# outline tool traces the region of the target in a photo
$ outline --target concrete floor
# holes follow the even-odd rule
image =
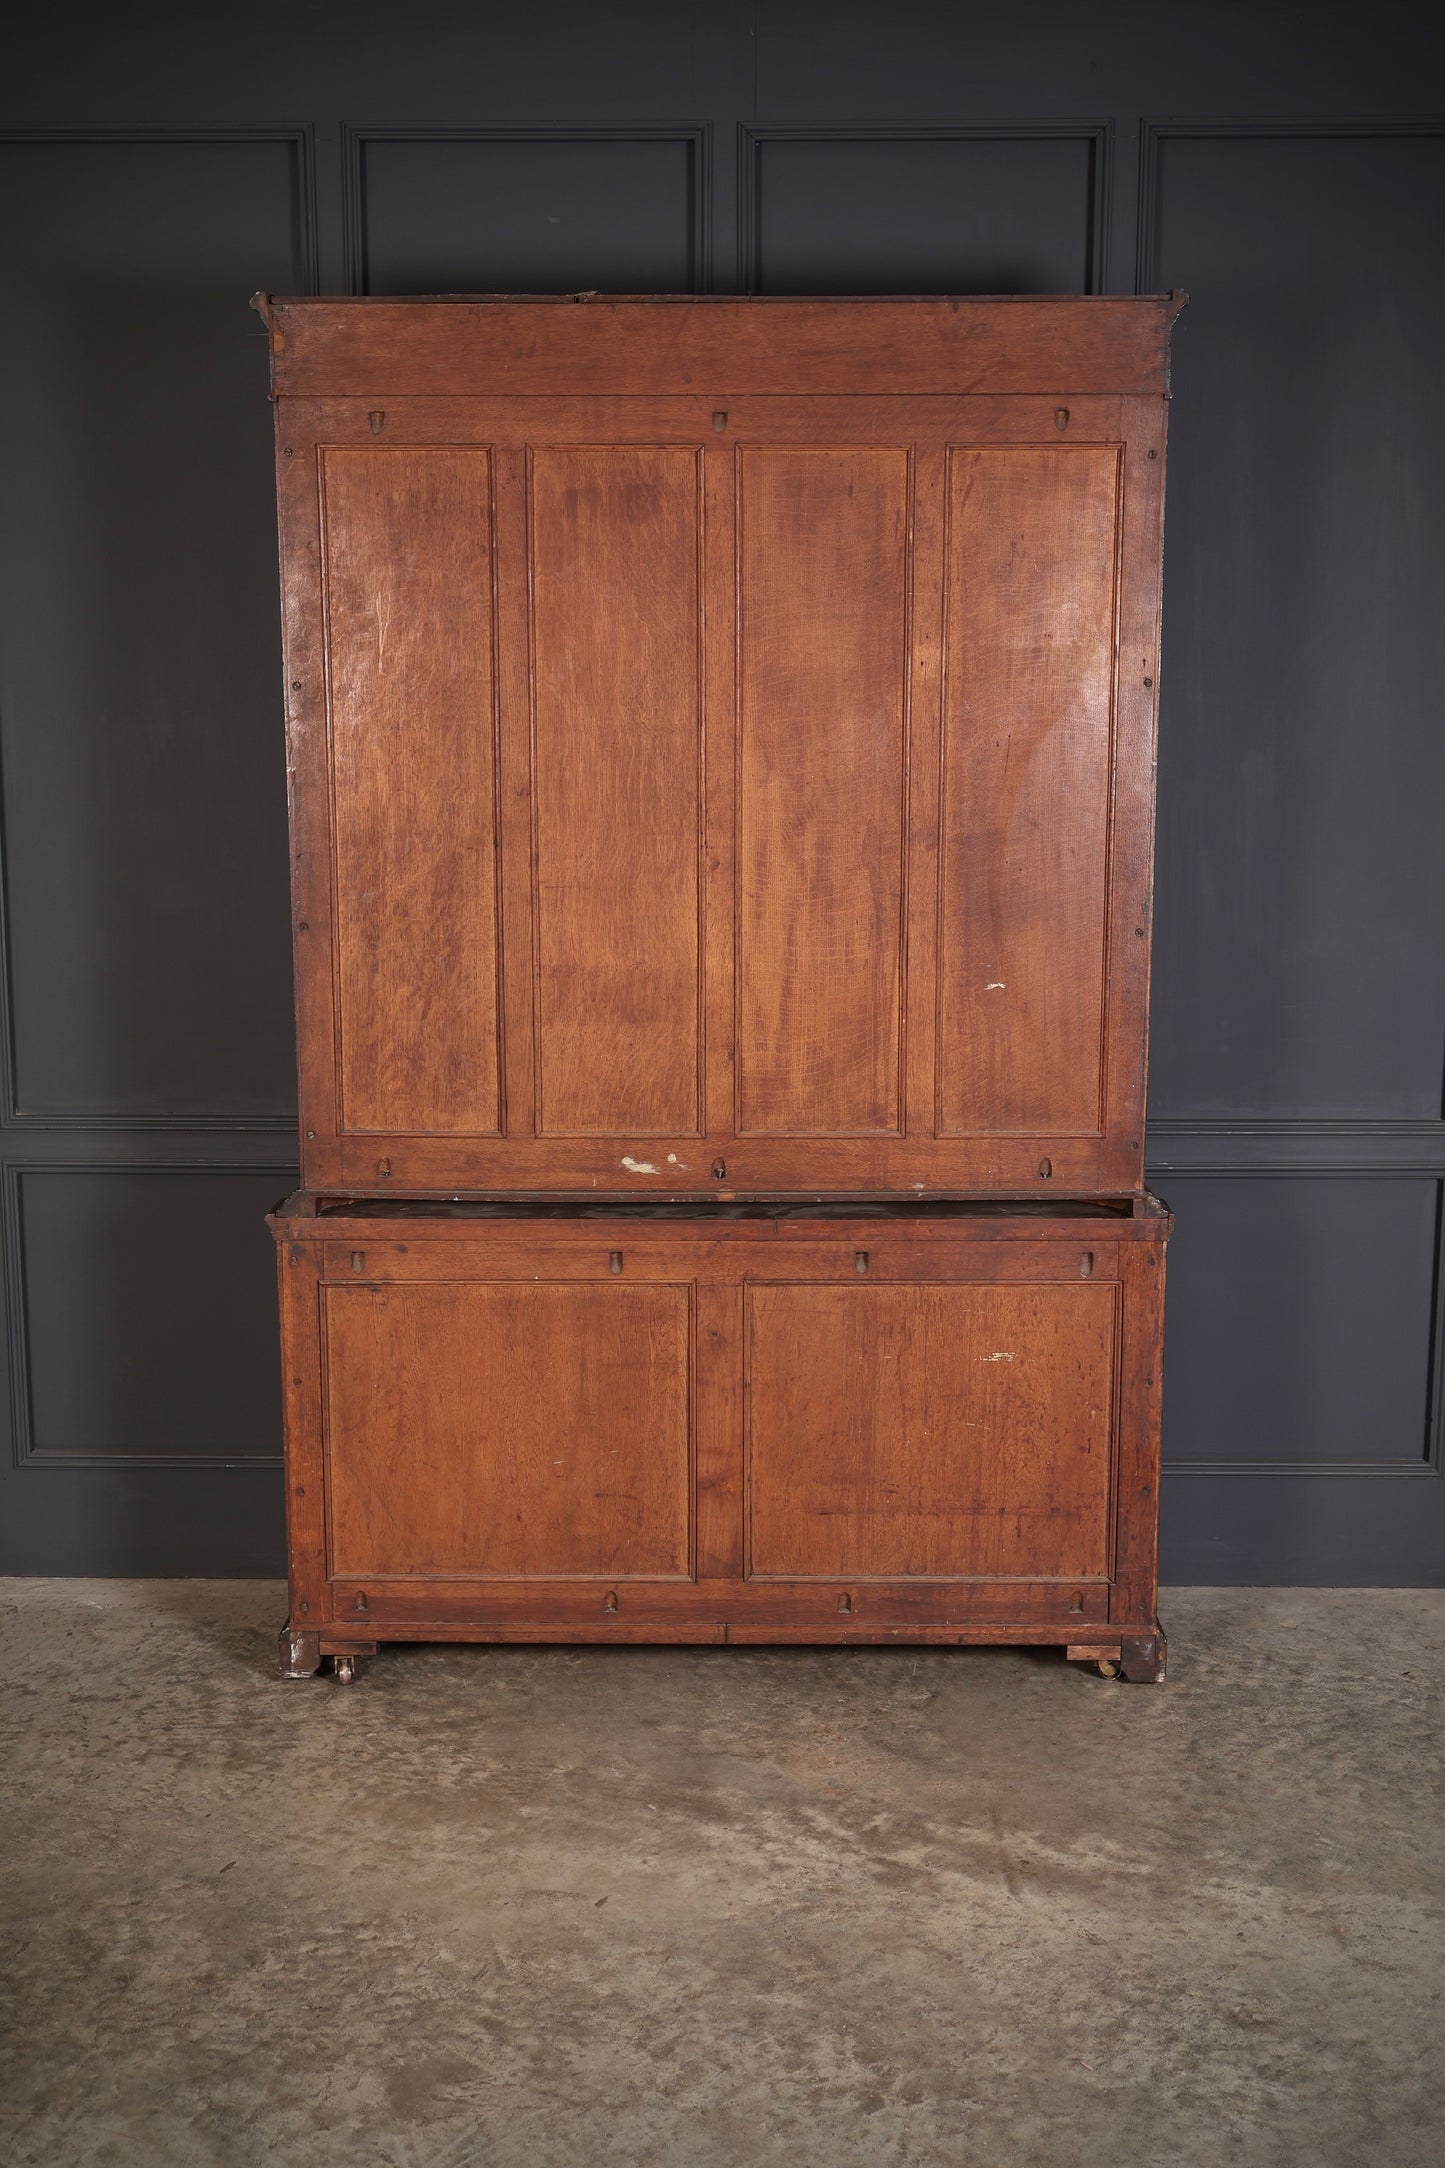
[[[385,1651],[351,1687],[272,1676],[283,1592],[273,1584],[0,1581],[6,1706],[0,2156],[15,2164],[394,2164],[394,2168],[754,2168],[1092,2168],[1215,2168],[1221,2163],[1402,2168],[1445,2161],[1445,1846],[1440,1719],[1445,1670],[1445,1594],[1177,1590],[1167,1602],[1172,1682],[1161,1690],[1108,1683],[1034,1651],[423,1649]]]

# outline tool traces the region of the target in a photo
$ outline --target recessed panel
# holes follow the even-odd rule
[[[1439,569],[1445,558],[1445,435],[1440,428],[1445,289],[1433,274],[1445,221],[1445,136],[1167,137],[1159,146],[1156,285],[1184,284],[1192,296],[1173,333],[1150,1107],[1173,1116],[1435,1119],[1440,1115],[1445,1006],[1439,930],[1445,922],[1445,736],[1439,711],[1445,652]]]
[[[366,292],[374,294],[612,291],[636,293],[689,291],[695,286],[693,143],[679,138],[589,136],[584,132],[540,136],[372,138],[360,144]]]
[[[739,466],[739,614],[740,730],[738,1025],[739,1124],[743,1133],[785,1135],[891,1132],[899,1128],[910,458],[904,449],[745,450]]]
[[[684,1286],[473,1284],[332,1288],[325,1292],[326,1421],[331,1569],[337,1575],[449,1573],[489,1576],[686,1575],[689,1569],[689,1294]]]
[[[341,1120],[343,1131],[494,1132],[499,1128],[493,661],[489,454],[485,449],[326,451],[323,496],[335,842]]]
[[[536,937],[539,1131],[543,1134],[687,1134],[700,1127],[699,853],[702,738],[699,656],[699,472],[694,449],[602,446],[536,447],[531,462]]]
[[[796,140],[766,138],[756,145],[755,247],[757,291],[773,294],[859,294],[876,293],[1063,294],[1089,291],[1091,282],[1092,145],[1086,136],[949,136],[920,130],[895,134],[821,133]]]
[[[747,1294],[749,1571],[755,1576],[1102,1576],[1109,1572],[1108,1519],[1116,1297],[1112,1285],[751,1286]]]
[[[1438,1184],[1430,1179],[1170,1177],[1167,1194],[1178,1218],[1170,1247],[1163,1435],[1166,1460],[1235,1463],[1422,1463],[1428,1448]]]
[[[6,885],[18,1100],[26,1114],[131,1118],[283,1117],[295,1104],[273,464],[264,331],[245,303],[255,289],[304,290],[300,172],[293,142],[216,140],[11,142],[0,145],[0,275],[13,329],[0,345],[0,720],[3,731]]]
[[[27,1170],[19,1178],[19,1252],[29,1435],[22,1445],[39,1460],[215,1462],[275,1459],[282,1449],[273,1246],[263,1219],[284,1183],[283,1174]]]
[[[1016,1133],[1092,1134],[1100,1130],[1103,1080],[1105,940],[1112,746],[1118,457],[1114,448],[1025,447],[1002,449],[952,448],[948,462],[937,1126],[941,1134]]]

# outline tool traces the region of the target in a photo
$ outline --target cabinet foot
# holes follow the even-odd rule
[[[319,1630],[294,1630],[289,1623],[281,1631],[279,1637],[279,1671],[282,1679],[298,1679],[311,1677],[319,1670],[321,1662]]]
[[[1163,1683],[1166,1676],[1167,1646],[1164,1632],[1156,1625],[1154,1632],[1148,1635],[1122,1638],[1120,1664],[1123,1677],[1133,1683]]]

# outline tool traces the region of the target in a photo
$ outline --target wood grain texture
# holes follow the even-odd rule
[[[1064,299],[998,298],[809,301],[688,297],[522,300],[501,297],[401,301],[280,299],[269,304],[275,386],[280,394],[344,393],[367,399],[408,391],[428,394],[618,392],[792,393],[801,380],[822,394],[869,392],[884,384],[897,394],[1094,394],[1164,392],[1168,327],[1177,308],[1169,297]]]
[[[690,1569],[689,1295],[686,1286],[596,1284],[463,1284],[331,1287],[325,1297],[328,1499],[333,1574],[686,1575]]]
[[[312,1631],[331,1617],[323,1437],[321,1336],[317,1246],[303,1239],[284,1239],[272,1219],[278,1235],[276,1249],[282,1368],[289,1610],[289,1622],[294,1631]]]
[[[287,1477],[293,1500],[293,1627],[322,1613],[343,1636],[495,1639],[1086,1640],[1106,1627],[1153,1630],[1162,1265],[1170,1218],[1146,1196],[1115,1210],[1086,1200],[1042,1212],[997,1204],[874,1211],[579,1209],[550,1205],[324,1207],[303,1193],[274,1215],[288,1336]],[[318,1509],[324,1443],[331,1512]]]
[[[747,1296],[749,1562],[752,1576],[1102,1575],[1108,1570],[1115,1290],[1091,1283],[1031,1287],[753,1286]]]
[[[738,926],[739,1131],[791,1135],[898,1131],[901,1126],[901,994],[904,878],[910,460],[906,449],[744,450],[740,456]]]
[[[940,1132],[1097,1133],[1102,1123],[1105,944],[1112,758],[1118,457],[1113,447],[1070,446],[998,449],[955,447],[949,458],[937,1121]]]
[[[402,450],[328,449],[322,467],[330,706],[341,1128],[352,1131],[495,1132],[500,1128],[490,461],[485,448]]]
[[[699,1129],[701,1015],[699,914],[702,733],[699,645],[700,476],[698,454],[685,448],[536,446],[531,455],[531,562],[534,692],[534,826],[538,1047],[538,1128],[542,1134],[686,1135]]]
[[[1056,430],[1057,398],[816,396],[800,386],[781,396],[691,396],[397,397],[383,410],[355,398],[284,400],[280,459],[290,691],[298,1026],[306,1178],[352,1189],[426,1194],[531,1189],[576,1194],[943,1193],[1126,1189],[1141,1180],[1163,400],[1069,395],[1067,433]],[[503,1087],[499,1123],[344,1132],[339,1128],[331,883],[345,885],[330,827],[317,461],[404,450],[429,457],[490,449],[494,497]],[[959,617],[944,570],[949,452],[1106,462],[1123,445],[1120,637],[1127,646],[1112,733],[1058,826],[1045,788],[1011,866],[1007,808],[939,793],[970,755],[942,689],[945,604]],[[1040,892],[1037,863],[1113,785],[1113,820],[1104,861],[1107,982],[1098,1108],[1081,1132],[1057,1128],[1086,1114],[1059,1097],[1083,1091],[1067,1033],[1019,1041],[1032,1121],[956,1103],[976,1086],[954,1054],[983,1071],[1014,1056],[990,1038],[990,1015],[971,1018],[956,909],[939,905],[939,864],[960,825],[1022,898],[1016,931],[1043,968],[1051,1015],[1074,980],[1078,934],[1068,880]],[[737,485],[741,471],[836,475],[850,460],[854,491],[813,489],[792,565],[770,567],[779,647],[814,704],[801,710],[817,744],[790,764],[780,708],[739,760]],[[608,536],[619,509],[606,478],[632,458],[660,525],[637,555],[665,623],[667,586],[701,653],[686,661],[695,773],[679,711],[661,722],[662,768],[677,785],[645,812],[640,845],[626,827],[640,804],[604,801],[639,743],[620,693],[628,642],[656,646]],[[618,600],[594,622],[556,606],[565,666],[583,697],[539,686],[538,737],[533,739],[534,608],[537,519],[528,520],[528,461],[587,462],[599,520],[575,532],[589,569],[567,559],[568,507],[552,522],[563,573]],[[899,557],[885,521],[859,556],[849,605],[834,608],[832,542],[866,525],[905,446],[911,465],[906,739],[899,754],[897,698],[861,628],[892,630]],[[834,935],[855,908],[879,921],[858,968],[833,965]],[[875,729],[847,687],[821,726],[843,673],[818,630],[820,599],[857,688],[877,694]],[[701,557],[669,478],[701,464]],[[751,1031],[772,1107],[739,1087],[740,1028]],[[737,846],[764,840],[768,863],[744,910]],[[377,972],[373,1000],[411,1008],[410,976]],[[906,881],[894,912],[894,819],[906,796]],[[992,603],[1003,608],[1014,567],[1000,557]],[[820,1099],[811,1131],[783,1102]],[[586,1006],[611,969],[622,993]],[[537,986],[549,961],[557,968],[557,999]],[[439,760],[431,786],[444,805],[450,778]],[[895,801],[893,758],[908,761]],[[678,318],[659,304],[657,335]]]

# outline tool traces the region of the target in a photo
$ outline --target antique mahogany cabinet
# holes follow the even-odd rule
[[[1143,1679],[1163,1676],[1154,1577],[1165,1214],[1142,1186],[1167,346],[1175,299],[796,301],[578,298],[257,301],[272,336],[285,636],[303,1189],[278,1211],[292,1591],[282,1670],[300,1676],[393,1639],[1049,1641]]]

